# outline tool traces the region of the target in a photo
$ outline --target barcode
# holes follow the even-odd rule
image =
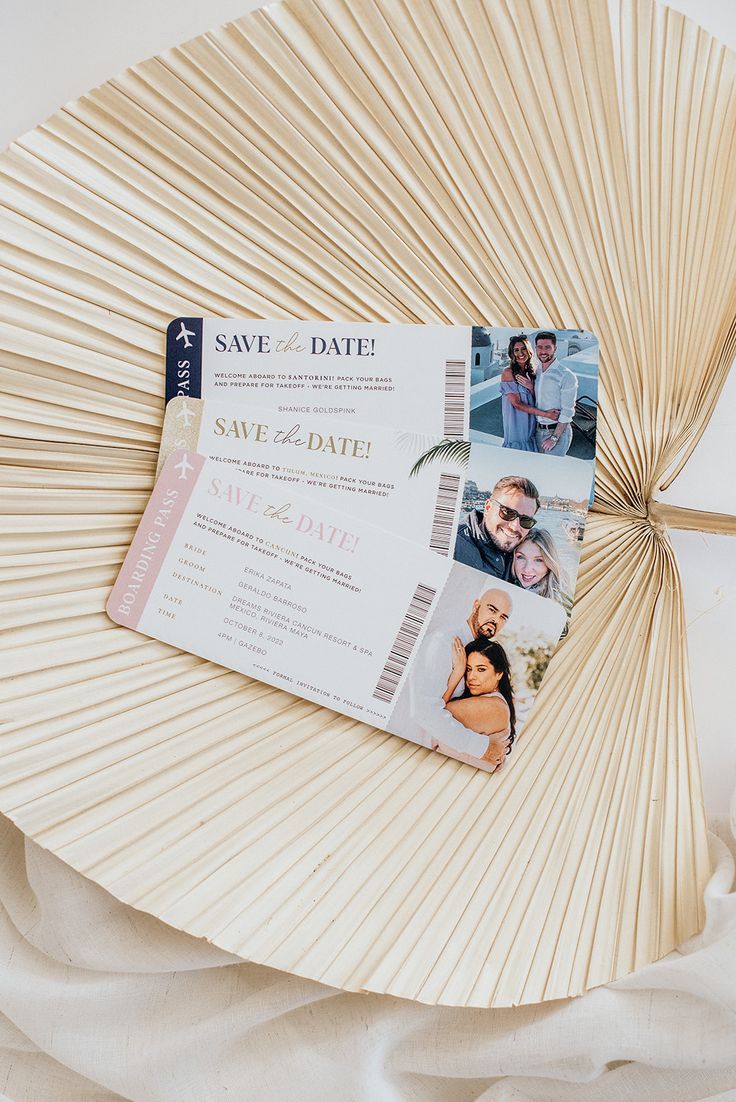
[[[460,485],[461,475],[442,473],[440,477],[437,497],[435,507],[430,540],[430,549],[444,556],[448,557],[454,529],[455,509]]]
[[[465,435],[465,405],[466,365],[464,360],[447,360],[445,364],[444,428],[444,435],[446,439],[462,439]]]
[[[413,650],[422,627],[438,590],[420,583],[418,584],[380,677],[373,693],[374,698],[386,703],[391,702]]]

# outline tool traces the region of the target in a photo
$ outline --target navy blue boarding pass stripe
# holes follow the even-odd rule
[[[201,379],[203,319],[199,318],[176,318],[167,326],[166,347],[166,403],[178,396],[201,398]]]

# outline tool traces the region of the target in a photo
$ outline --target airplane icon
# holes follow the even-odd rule
[[[186,329],[184,321],[181,321],[181,328],[179,334],[177,334],[175,339],[178,341],[182,339],[184,340],[184,348],[191,348],[191,342],[188,338],[195,335],[195,331]]]
[[[176,415],[178,420],[184,420],[183,428],[188,429],[192,420],[194,415],[185,404],[182,404],[180,412]]]
[[[179,480],[187,480],[187,471],[196,469],[192,465],[188,463],[186,453],[180,462],[174,466],[174,469],[180,470]]]

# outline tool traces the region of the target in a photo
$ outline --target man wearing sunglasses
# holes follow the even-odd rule
[[[454,556],[455,560],[504,580],[510,580],[514,549],[522,542],[528,532],[536,523],[536,514],[540,506],[538,489],[530,480],[521,476],[511,475],[498,480],[482,511],[473,509],[465,523],[459,526],[457,536]]]

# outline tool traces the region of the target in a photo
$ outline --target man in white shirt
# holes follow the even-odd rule
[[[494,638],[502,631],[512,612],[510,587],[484,588],[474,602],[466,620],[455,629],[429,631],[423,641],[407,680],[407,688],[411,729],[407,734],[412,740],[430,748],[440,743],[447,748],[480,758],[488,747],[488,737],[473,732],[455,719],[445,707],[442,698],[451,669],[453,640],[458,637],[464,646],[477,637]],[[454,695],[460,695],[462,684]]]
[[[538,448],[542,454],[566,455],[572,441],[572,422],[577,394],[577,378],[570,369],[562,366],[556,358],[557,335],[550,331],[540,331],[535,338],[536,354],[539,365],[535,381],[535,404],[542,409],[560,409],[558,420],[552,421],[542,417],[537,417],[536,439]]]

